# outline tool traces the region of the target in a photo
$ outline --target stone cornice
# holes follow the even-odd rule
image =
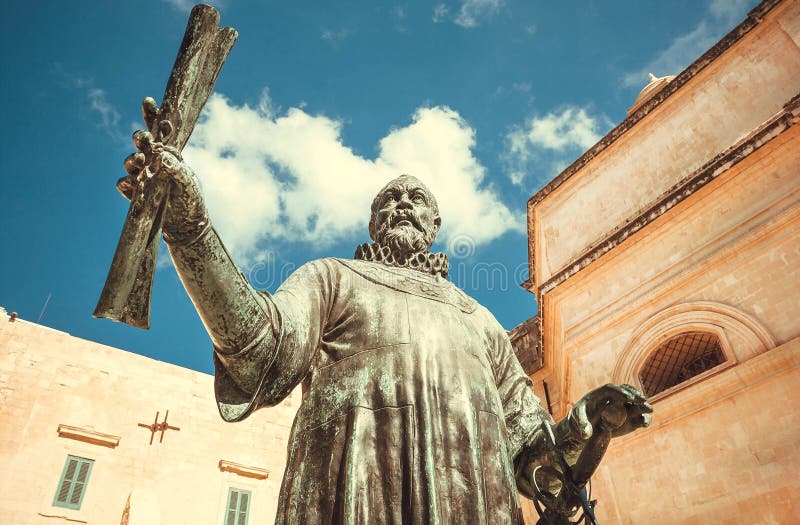
[[[705,53],[690,65],[634,112],[614,128],[599,141],[542,188],[528,200],[528,208],[538,203],[582,168],[601,152],[612,144],[665,100],[679,89],[760,23],[766,14],[784,0],[763,0],[760,4],[750,11],[745,19]]]
[[[535,315],[534,316],[521,323],[509,331],[508,332],[509,339],[513,341],[512,342],[528,333],[534,326],[539,326]]]
[[[57,430],[59,437],[67,438],[111,448],[117,447],[121,438],[117,436],[102,433],[89,429],[71,426],[63,424],[59,424]]]
[[[543,357],[540,351],[541,339],[539,332],[539,319],[537,314],[507,332],[517,358],[527,375],[531,376],[543,367]]]
[[[789,129],[800,121],[800,93],[785,104],[782,111],[728,149],[719,154],[686,178],[673,186],[637,216],[598,242],[594,244],[543,283],[538,290],[539,295],[546,293],[580,271],[687,198]],[[533,285],[529,278],[523,285]]]
[[[221,472],[230,472],[245,477],[261,480],[267,479],[269,475],[269,471],[263,468],[248,466],[225,460],[220,460],[218,465]]]

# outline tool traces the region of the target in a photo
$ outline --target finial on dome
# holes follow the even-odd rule
[[[628,109],[627,114],[630,116],[641,106],[651,98],[671,81],[676,77],[673,76],[656,77],[653,73],[649,73],[649,83],[642,89],[631,108]]]

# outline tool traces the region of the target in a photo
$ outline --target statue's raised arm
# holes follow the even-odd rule
[[[125,159],[124,166],[130,178],[135,178],[147,165],[163,179],[161,183],[169,186],[169,196],[163,208],[163,235],[180,278],[210,336],[217,353],[221,356],[239,354],[245,349],[253,347],[257,340],[268,345],[277,321],[265,295],[256,292],[234,263],[211,224],[198,180],[192,169],[184,163],[176,149],[155,141],[149,132],[137,131],[133,136],[137,151]],[[235,369],[236,383],[245,390],[253,389],[263,363],[253,363],[250,367]],[[130,199],[133,189],[121,183],[118,188],[123,195]]]

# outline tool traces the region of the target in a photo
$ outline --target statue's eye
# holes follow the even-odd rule
[[[391,203],[396,201],[396,198],[394,194],[392,193],[388,193],[385,198],[384,201],[386,204]]]
[[[425,196],[421,193],[415,193],[412,199],[413,202],[419,204],[425,204],[426,202]]]

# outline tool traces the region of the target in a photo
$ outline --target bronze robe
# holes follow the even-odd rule
[[[490,524],[522,524],[512,462],[546,415],[514,354],[507,334],[491,314],[449,281],[413,270],[389,267],[379,263],[354,260],[324,259],[310,262],[294,272],[272,297],[265,294],[264,306],[274,324],[251,345],[234,355],[216,355],[215,389],[222,417],[230,422],[242,419],[259,407],[275,405],[302,381],[304,398],[293,425],[276,524]],[[257,386],[243,387],[236,380],[237,368],[255,359],[263,369]]]

